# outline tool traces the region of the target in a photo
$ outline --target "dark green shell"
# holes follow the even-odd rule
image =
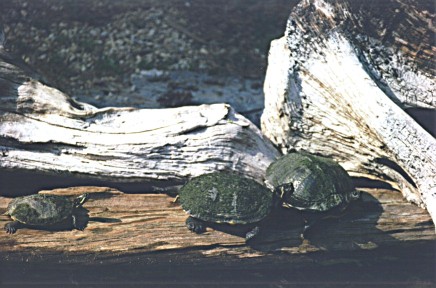
[[[52,195],[36,194],[28,196],[18,197],[10,202],[7,209],[7,214],[11,216],[12,219],[28,225],[46,225],[55,224],[61,222],[67,218],[72,216],[74,207],[74,200],[64,196]]]
[[[219,223],[244,224],[258,222],[267,216],[271,210],[273,193],[265,187],[253,180],[233,174],[218,172],[217,173],[205,174],[194,178],[181,188],[179,195],[179,200],[184,210],[191,216],[204,221]]]
[[[339,206],[346,206],[350,201],[358,196],[351,178],[345,170],[337,163],[331,159],[304,153],[291,153],[282,157],[270,165],[267,170],[266,179],[267,184],[273,186],[277,192],[283,196],[284,205],[293,207],[301,210],[326,211]]]

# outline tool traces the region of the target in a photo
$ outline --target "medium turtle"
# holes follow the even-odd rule
[[[206,231],[206,227],[214,227],[216,223],[223,224],[236,224],[239,231],[244,231],[245,237],[247,241],[254,237],[259,231],[258,223],[266,217],[271,211],[273,204],[273,193],[267,188],[253,180],[235,174],[231,174],[223,172],[215,172],[217,173],[206,174],[193,178],[180,189],[179,195],[178,199],[183,209],[190,215],[185,222],[188,229],[196,233],[202,233]]]
[[[45,228],[69,225],[79,230],[85,229],[84,225],[79,224],[76,218],[75,214],[81,206],[85,203],[88,198],[88,194],[86,193],[75,198],[55,195],[37,194],[28,196],[18,197],[14,199],[9,203],[5,215],[8,215],[15,221],[6,223],[4,228],[8,234],[12,234],[16,232],[16,230],[22,227],[34,227]]]
[[[345,170],[334,160],[306,153],[301,153],[295,152],[283,156],[274,162],[267,168],[266,177],[266,184],[278,194],[282,200],[283,206],[288,207],[292,207],[302,211],[305,222],[305,226],[301,237],[304,238],[306,231],[321,218],[338,217],[351,201],[360,198],[360,193],[355,188],[351,178]]]

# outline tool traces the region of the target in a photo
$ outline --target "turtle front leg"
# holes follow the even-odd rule
[[[307,220],[304,220],[304,227],[300,235],[300,238],[303,240],[307,239],[306,238],[306,233],[307,231],[310,227],[310,225],[309,225]]]
[[[74,228],[78,230],[82,231],[86,228],[87,224],[85,221],[79,221],[77,216],[76,215],[72,215],[72,223]]]
[[[260,230],[259,226],[255,226],[253,229],[246,233],[245,240],[246,238],[246,242],[248,242],[258,234]]]
[[[308,230],[310,230],[317,222],[317,220],[315,219],[304,219],[304,227],[302,233],[300,234],[300,238],[303,240],[305,240],[307,235]]]
[[[14,234],[18,228],[22,227],[22,225],[21,223],[17,221],[12,221],[14,222],[9,222],[5,224],[4,228],[6,232],[6,233],[10,234]]]
[[[187,227],[189,230],[198,234],[203,233],[206,231],[206,226],[204,222],[200,220],[196,219],[192,217],[188,217],[185,222]]]

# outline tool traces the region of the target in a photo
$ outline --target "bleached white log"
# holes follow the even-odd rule
[[[88,104],[76,102],[67,95],[30,77],[26,69],[21,68],[8,58],[3,57],[0,69],[0,168],[66,175],[71,175],[123,182],[141,182],[165,180],[164,186],[182,182],[191,177],[219,170],[235,171],[261,181],[267,167],[278,155],[278,151],[261,134],[259,129],[244,117],[238,114],[227,104],[191,106],[167,109],[106,108],[98,109]]]
[[[271,46],[267,73],[264,87],[265,95],[265,108],[261,123],[264,134],[280,147],[283,153],[293,149],[304,150],[329,156],[337,160],[354,176],[385,181],[402,192],[406,199],[426,208],[434,220],[436,219],[436,140],[401,109],[409,105],[435,107],[433,95],[434,80],[423,70],[415,72],[415,76],[424,79],[425,85],[417,85],[414,93],[420,93],[422,88],[427,92],[419,94],[418,101],[406,103],[400,99],[412,99],[401,94],[408,89],[399,90],[394,84],[399,80],[385,81],[374,77],[374,67],[362,59],[362,51],[350,39],[345,27],[337,24],[333,19],[344,17],[349,12],[341,6],[321,1],[303,1],[289,20],[285,37],[272,42]],[[400,79],[406,85],[415,86],[414,79],[407,83]],[[329,1],[335,3],[345,1]]]

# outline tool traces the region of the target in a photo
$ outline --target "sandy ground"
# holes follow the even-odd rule
[[[131,88],[131,75],[146,70],[191,71],[223,76],[235,76],[254,79],[262,79],[266,68],[266,58],[270,41],[281,36],[284,32],[285,24],[291,8],[298,1],[280,0],[167,0],[163,1],[151,0],[129,0],[125,1],[95,0],[90,1],[80,0],[14,0],[0,2],[1,17],[6,35],[6,46],[47,77],[51,84],[73,96],[123,94]]]

